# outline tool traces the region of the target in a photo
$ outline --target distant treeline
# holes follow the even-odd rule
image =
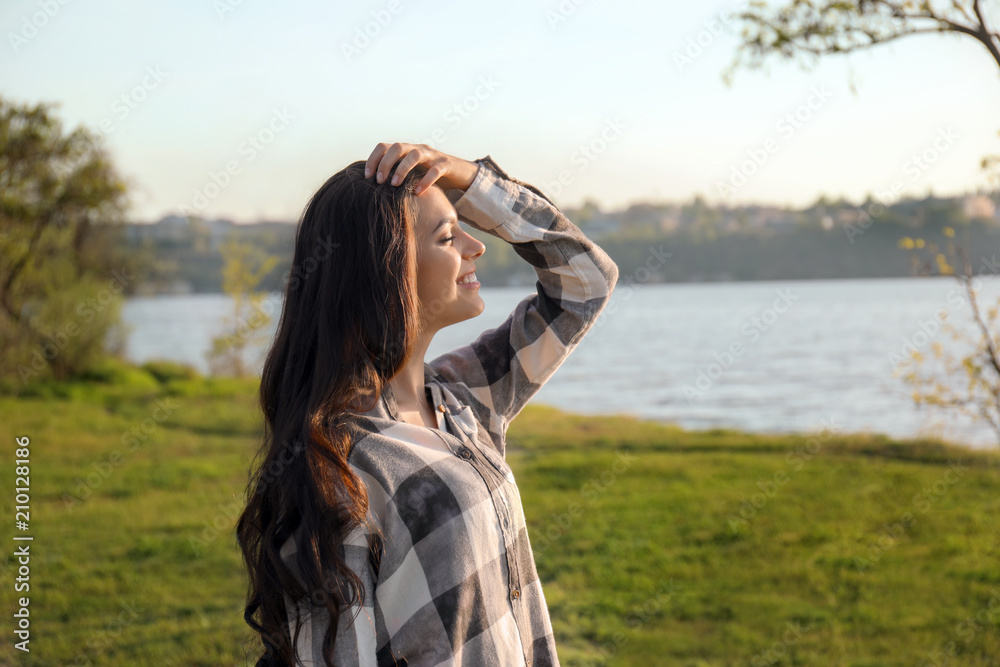
[[[859,207],[821,200],[803,211],[753,208],[725,209],[707,207],[699,200],[682,207],[639,205],[618,213],[600,213],[596,208],[566,209],[567,216],[606,250],[619,266],[621,280],[636,283],[749,280],[903,277],[931,271],[937,253],[944,253],[948,243],[965,248],[974,264],[1000,255],[1000,224],[992,218],[967,216],[960,199],[906,200],[886,209],[870,202]],[[157,259],[132,293],[193,292],[222,292],[220,242],[235,237],[281,259],[260,284],[262,290],[281,291],[291,269],[295,224],[275,223],[237,225],[227,222],[174,219],[151,225],[128,225],[128,244],[147,247]],[[488,248],[476,262],[478,277],[485,286],[533,285],[536,277],[531,266],[517,257],[510,245],[490,235],[471,230]]]

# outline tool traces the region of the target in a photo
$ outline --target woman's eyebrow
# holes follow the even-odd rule
[[[457,217],[453,216],[448,216],[439,221],[435,227],[432,231],[432,234],[436,233],[439,229],[449,222],[458,222]]]

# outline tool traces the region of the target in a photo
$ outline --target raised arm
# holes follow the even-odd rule
[[[488,425],[497,448],[503,453],[503,439],[508,425],[576,347],[606,305],[618,278],[618,266],[536,188],[508,176],[489,155],[476,161],[479,167],[472,184],[465,190],[447,191],[461,221],[510,243],[517,254],[535,269],[537,293],[524,298],[500,327],[483,332],[472,344],[449,351],[428,364],[448,381],[467,385],[480,405],[473,405],[482,423]]]

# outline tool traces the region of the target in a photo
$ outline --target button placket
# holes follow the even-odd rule
[[[473,451],[465,442],[470,436],[457,426],[449,411],[441,410],[452,432],[437,432],[447,442],[454,440],[461,443],[461,449],[453,450],[461,458],[469,461],[485,480],[490,478],[493,482],[487,482],[487,487],[497,513],[505,545],[505,556],[508,566],[509,585],[517,592],[517,596],[512,595],[512,600],[516,600],[520,594],[520,571],[515,557],[516,537],[513,532],[512,514],[506,494],[506,488],[503,483],[506,479],[504,471],[484,453],[474,458]],[[520,626],[527,621],[518,613]],[[488,459],[489,465],[483,465],[482,458]],[[515,605],[515,613],[519,612],[521,605]],[[483,471],[490,470],[488,474]]]

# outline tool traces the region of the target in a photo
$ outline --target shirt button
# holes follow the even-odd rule
[[[438,406],[439,410],[443,413],[446,412],[446,408],[444,404],[442,404]]]
[[[520,594],[519,589],[515,589],[511,594],[513,599],[518,599]]]
[[[460,457],[467,460],[472,458],[472,451],[467,448],[462,448],[459,452]]]

